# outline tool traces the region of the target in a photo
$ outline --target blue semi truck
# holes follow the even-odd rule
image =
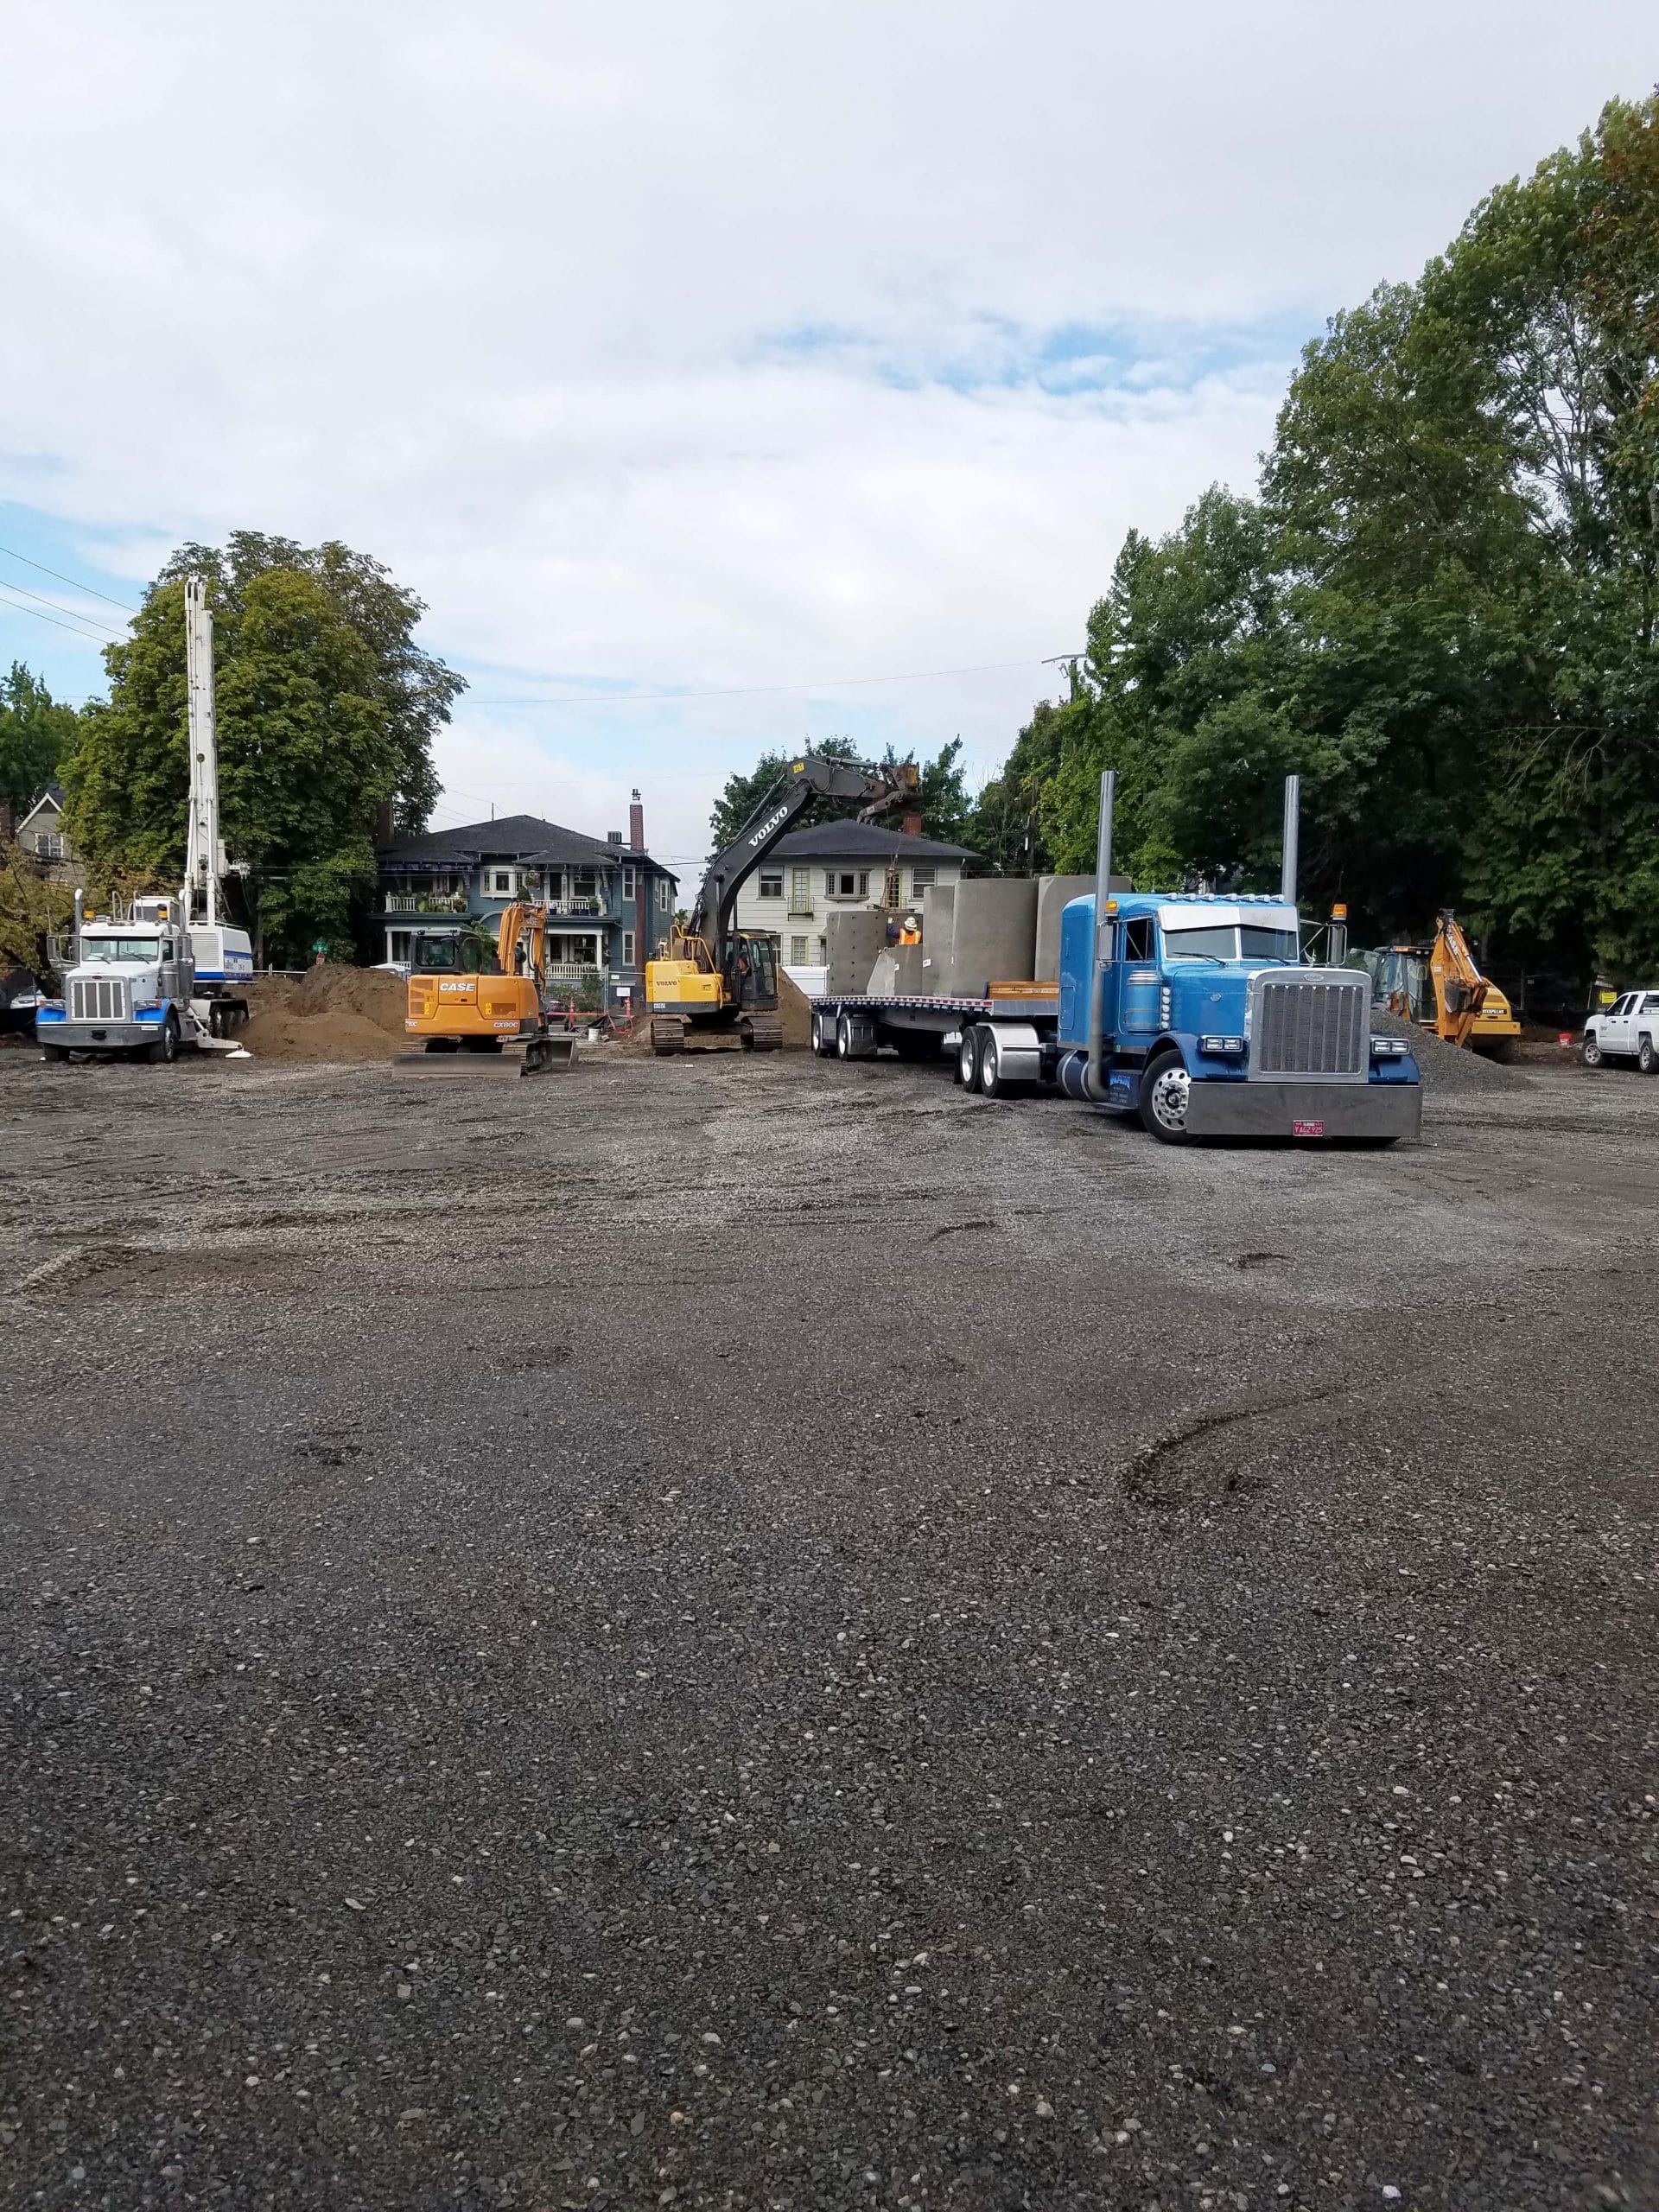
[[[1421,1123],[1420,1072],[1405,1039],[1371,1033],[1370,977],[1357,969],[1304,963],[1295,895],[1298,782],[1287,786],[1284,880],[1278,896],[1131,893],[1072,899],[1063,911],[1058,980],[992,982],[973,998],[832,996],[813,1001],[812,1049],[844,1058],[873,1058],[885,1043],[909,1060],[953,1050],[958,1081],[992,1098],[1046,1084],[1108,1112],[1138,1116],[1149,1133],[1170,1145],[1205,1137],[1277,1137],[1382,1147],[1418,1135]],[[1103,778],[1097,884],[1109,883],[1114,778]]]

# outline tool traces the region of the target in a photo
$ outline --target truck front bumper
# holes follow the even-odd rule
[[[1421,1084],[1406,1081],[1284,1083],[1212,1079],[1192,1081],[1189,1092],[1185,1128],[1197,1135],[1414,1140],[1421,1133]]]
[[[93,1022],[65,1019],[43,1020],[36,1017],[36,1038],[39,1045],[65,1050],[114,1051],[135,1049],[156,1043],[162,1034],[162,1022],[126,1020]]]

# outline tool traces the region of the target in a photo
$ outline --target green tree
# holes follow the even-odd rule
[[[1630,972],[1659,961],[1659,132],[1658,99],[1609,106],[1595,130],[1490,196],[1415,284],[1385,287],[1308,346],[1285,402],[1255,500],[1212,490],[1166,539],[1126,541],[1066,702],[1038,709],[979,807],[983,848],[1001,864],[1085,866],[1093,854],[1099,769],[1118,770],[1116,855],[1139,880],[1270,881],[1277,863],[1280,778],[1293,768],[1304,776],[1304,884],[1313,898],[1346,895],[1361,931],[1426,930],[1437,906],[1455,904],[1516,963],[1544,959]]]
[[[73,893],[15,843],[0,855],[0,978],[20,968],[41,979],[53,975],[49,950],[51,938],[66,936],[73,925]]]
[[[371,656],[364,694],[376,703],[397,763],[397,779],[391,797],[397,833],[413,836],[424,829],[441,786],[430,753],[433,741],[466,685],[466,679],[416,644],[414,634],[426,606],[397,582],[381,563],[334,540],[308,550],[291,539],[250,531],[233,532],[223,550],[192,543],[179,548],[162,569],[159,582],[180,582],[193,571],[208,577],[215,588],[216,607],[232,613],[257,580],[275,571],[307,576],[324,593],[337,615],[356,632]]]
[[[255,574],[214,613],[221,813],[230,856],[248,865],[253,920],[266,955],[299,961],[316,937],[349,955],[354,906],[373,885],[375,819],[402,787],[406,760],[378,683],[376,653],[315,576],[280,566]],[[65,775],[71,834],[95,868],[139,872],[156,881],[176,881],[183,865],[188,789],[187,689],[182,583],[168,580],[153,587],[127,640],[107,650],[111,700],[87,711]]]
[[[86,712],[64,773],[72,836],[96,867],[138,872],[151,881],[175,880],[182,865],[188,770],[182,578],[203,573],[213,609],[222,819],[230,856],[248,865],[249,916],[267,957],[302,960],[319,938],[339,957],[350,957],[358,921],[373,887],[375,833],[387,813],[404,833],[423,827],[438,791],[430,745],[464,682],[413,640],[423,607],[377,563],[334,541],[315,550],[254,532],[237,532],[225,549],[186,545],[169,560],[124,642],[105,651],[111,698]]]
[[[912,810],[920,815],[924,834],[947,842],[963,842],[974,812],[966,791],[960,739],[947,742],[932,760],[918,763],[918,788]],[[802,756],[770,750],[762,755],[753,771],[729,777],[709,817],[713,850],[720,851],[738,836],[785,774],[790,761]],[[846,814],[846,803],[831,798],[814,798],[792,825],[799,829]],[[864,757],[853,741],[842,736],[815,741],[810,750],[826,760],[855,760]],[[880,759],[888,769],[909,763],[914,754],[901,754],[889,743]]]
[[[790,760],[801,759],[801,751],[769,750],[762,753],[753,772],[729,776],[710,816],[711,850],[717,853],[735,839],[785,774]],[[809,749],[822,758],[852,761],[861,757],[858,748],[847,738],[833,736],[814,741]],[[832,817],[839,810],[835,803],[817,798],[810,800],[795,826],[801,827]]]
[[[21,815],[58,776],[63,760],[75,741],[79,718],[75,709],[53,700],[48,690],[22,664],[13,662],[9,677],[0,678],[0,802],[8,804]]]

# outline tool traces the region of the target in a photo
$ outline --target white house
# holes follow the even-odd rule
[[[874,822],[838,819],[797,830],[786,835],[740,888],[734,914],[739,928],[773,931],[781,941],[782,965],[793,969],[822,967],[828,960],[827,931],[830,914],[851,909],[921,906],[927,888],[958,881],[971,855],[967,849]]]
[[[61,876],[72,872],[77,858],[63,831],[64,791],[55,785],[49,785],[36,803],[24,814],[17,824],[16,833],[18,844],[48,867],[53,874]]]

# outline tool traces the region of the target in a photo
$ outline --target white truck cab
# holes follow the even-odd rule
[[[1642,989],[1624,992],[1611,1007],[1586,1019],[1580,1045],[1580,1058],[1586,1068],[1600,1068],[1609,1058],[1632,1062],[1645,1075],[1659,1074],[1659,989]]]
[[[65,977],[62,999],[41,1001],[35,1011],[35,1034],[45,1059],[61,1062],[70,1052],[119,1052],[169,1064],[184,1046],[230,1050],[230,1032],[247,1016],[247,1001],[224,986],[226,960],[239,978],[251,972],[251,958],[245,932],[226,929],[204,932],[188,925],[183,898],[150,897],[136,899],[126,915],[81,916],[78,929],[76,961]],[[203,973],[197,964],[204,950],[219,962],[219,974]]]

